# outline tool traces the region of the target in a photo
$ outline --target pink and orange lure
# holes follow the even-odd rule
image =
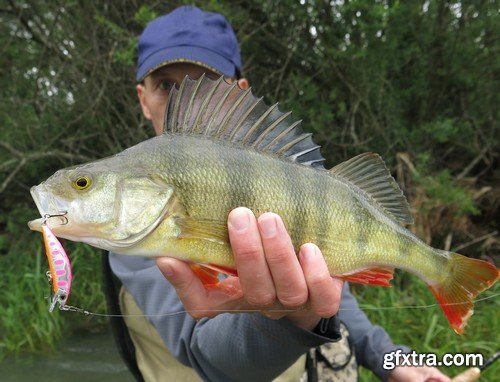
[[[52,312],[56,305],[59,304],[59,309],[66,305],[71,289],[72,279],[71,265],[67,255],[60,242],[45,223],[41,225],[49,268],[47,275],[52,288],[51,302],[49,308],[49,312]]]

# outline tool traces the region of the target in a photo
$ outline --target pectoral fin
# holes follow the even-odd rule
[[[227,228],[227,224],[228,223],[214,220],[198,220],[188,217],[181,217],[176,220],[176,222],[181,232],[178,238],[197,239],[213,241],[222,244],[228,244],[229,240]]]
[[[228,267],[210,263],[211,264],[204,264],[204,266],[220,273],[225,274],[231,276],[237,276],[237,270],[233,268]]]
[[[191,269],[197,276],[201,281],[205,287],[211,287],[217,285],[219,282],[219,277],[218,279],[219,272],[212,269],[206,267],[200,264],[190,263],[189,265]]]
[[[214,220],[199,220],[185,216],[180,216],[174,220],[181,233],[176,238],[187,240],[205,240],[217,243],[223,245],[229,245],[229,240],[227,228],[227,223]],[[233,268],[212,263],[190,263],[189,266],[202,282],[205,287],[210,288],[221,288],[227,294],[233,293],[220,283],[219,274],[223,274],[231,276],[237,276],[237,271]]]
[[[218,277],[220,273],[236,275],[236,271],[233,269],[225,267],[221,267],[211,264],[203,264],[189,263],[189,265],[192,270],[201,281],[205,288],[219,291],[225,294],[225,295],[235,297],[241,293],[241,288],[237,287],[238,283],[237,279],[226,279],[222,280]],[[234,280],[236,280],[236,285],[234,281]]]

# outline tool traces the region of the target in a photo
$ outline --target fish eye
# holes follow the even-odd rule
[[[73,181],[73,187],[78,190],[84,190],[90,187],[91,183],[91,181],[90,177],[86,176],[81,176],[79,177]]]

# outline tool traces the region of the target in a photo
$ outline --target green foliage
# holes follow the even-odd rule
[[[458,214],[469,215],[478,215],[480,212],[473,199],[472,193],[454,184],[451,174],[446,170],[443,171],[435,175],[430,175],[422,178],[421,183],[426,193],[433,201],[437,205],[442,205],[453,206],[456,210]]]
[[[110,53],[115,63],[131,66],[135,66],[138,36],[117,23],[107,18],[101,14],[96,15],[96,21],[109,31],[108,36],[114,40],[113,49]],[[157,17],[157,13],[149,7],[143,4],[134,15],[133,18],[140,27],[144,27],[151,21]]]
[[[153,10],[149,7],[145,5],[144,5],[139,8],[137,12],[135,13],[134,18],[138,23],[144,27],[150,22],[160,15],[158,15],[158,13]]]
[[[442,120],[438,120],[424,125],[422,127],[423,132],[430,135],[433,139],[439,143],[446,143],[450,141],[459,134],[460,131],[457,126],[452,119],[446,119]]]
[[[498,313],[500,302],[496,296],[500,290],[499,285],[481,295],[481,301],[476,302],[474,312],[463,334],[458,336],[450,327],[431,293],[421,280],[411,274],[396,272],[393,288],[384,288],[351,284],[351,290],[369,319],[386,329],[395,344],[404,344],[419,353],[436,353],[440,358],[446,353],[458,354],[473,353],[482,353],[485,360],[492,356],[498,350],[497,345],[500,340]],[[498,374],[499,364],[485,371],[481,379],[485,381],[495,381],[494,376]],[[453,366],[440,369],[452,377],[466,370],[466,366]],[[365,369],[361,369],[361,381],[374,381],[379,380]]]

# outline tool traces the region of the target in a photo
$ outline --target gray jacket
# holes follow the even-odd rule
[[[206,381],[271,380],[285,370],[303,354],[310,349],[336,339],[328,334],[320,335],[297,327],[286,319],[272,320],[258,313],[222,314],[210,319],[195,320],[185,312],[175,290],[166,280],[156,266],[155,261],[149,258],[110,254],[111,268],[134,298],[142,311],[159,332],[170,352],[182,363],[193,368]],[[338,317],[348,327],[358,363],[370,369],[384,381],[389,373],[382,368],[383,354],[398,348],[408,351],[408,349],[400,346],[395,346],[388,335],[381,327],[372,325],[359,308],[346,283],[343,293]]]

